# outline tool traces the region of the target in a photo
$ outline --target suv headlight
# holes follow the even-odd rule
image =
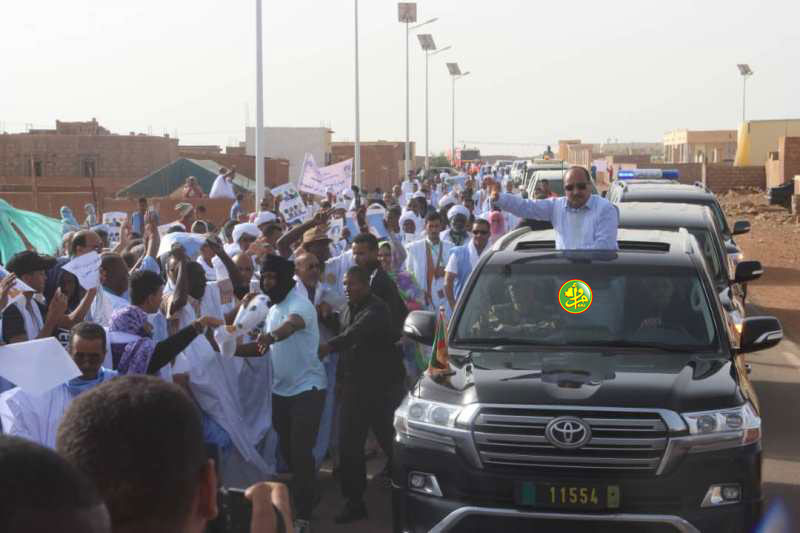
[[[394,425],[397,437],[401,439],[419,439],[453,446],[455,442],[453,437],[464,432],[464,423],[459,421],[459,415],[472,413],[470,406],[464,406],[419,399],[408,394],[395,412]]]
[[[682,415],[688,426],[690,434],[694,436],[721,434],[741,433],[741,445],[748,445],[761,439],[761,420],[752,405],[748,402],[740,407],[728,409],[690,413],[686,413]]]

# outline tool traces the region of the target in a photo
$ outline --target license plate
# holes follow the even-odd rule
[[[618,509],[620,505],[620,487],[616,485],[602,485],[575,483],[563,484],[526,482],[516,484],[515,491],[515,501],[518,505],[525,506],[547,508],[562,508],[596,510],[607,509]]]

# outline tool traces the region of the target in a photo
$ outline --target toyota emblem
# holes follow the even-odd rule
[[[591,438],[591,430],[588,424],[580,419],[573,417],[560,417],[554,419],[547,424],[545,431],[545,436],[550,443],[557,447],[565,449],[576,449],[581,447],[588,443]]]

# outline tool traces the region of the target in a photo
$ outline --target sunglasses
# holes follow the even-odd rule
[[[471,232],[475,235],[488,235],[489,233],[489,231],[483,230],[474,230]]]
[[[588,185],[587,183],[578,183],[576,184],[568,185],[563,188],[568,191],[572,191],[576,188],[582,191],[587,189]]]

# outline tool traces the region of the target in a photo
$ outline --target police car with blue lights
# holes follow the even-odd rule
[[[744,259],[744,255],[732,236],[748,233],[751,227],[748,220],[737,220],[731,228],[715,195],[701,181],[690,184],[681,183],[679,171],[672,169],[634,169],[619,171],[617,178],[611,185],[606,196],[609,201],[616,204],[627,202],[656,202],[706,205],[710,208],[723,235],[726,251],[735,265]]]

